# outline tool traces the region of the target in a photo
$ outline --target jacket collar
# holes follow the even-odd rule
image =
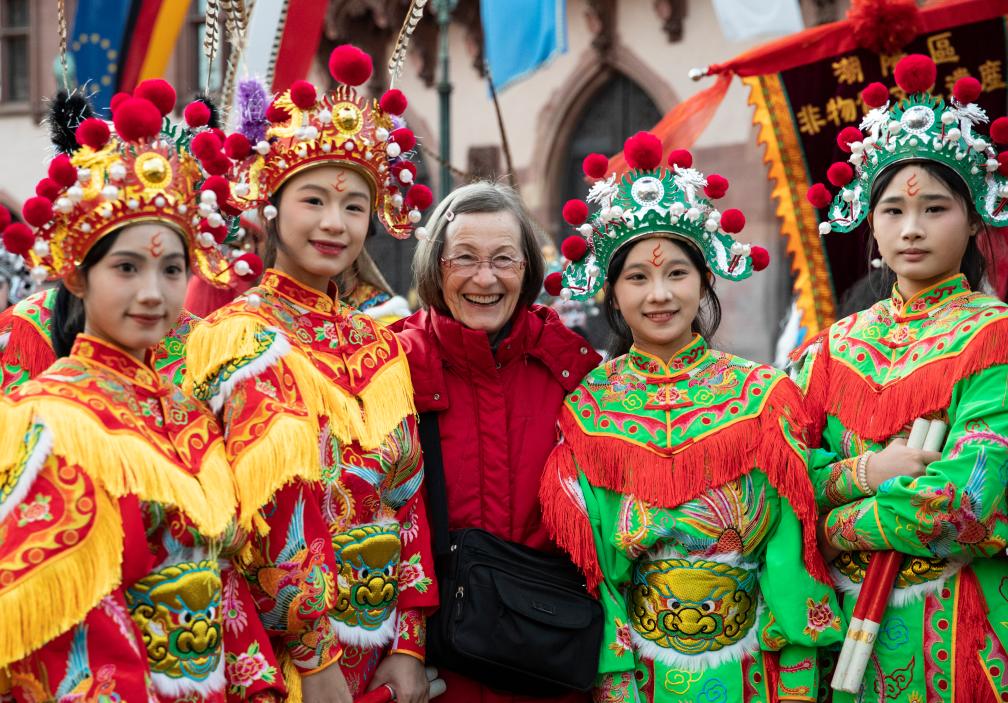
[[[162,382],[161,377],[149,363],[152,358],[151,352],[147,354],[147,363],[142,363],[117,346],[81,332],[77,336],[71,351],[71,356],[85,361],[91,365],[96,365],[111,373],[124,379],[130,384],[152,394],[159,395],[168,393],[171,389]]]
[[[303,284],[276,269],[268,269],[264,274],[261,285],[274,291],[280,296],[301,307],[330,316],[338,305],[338,291],[334,283],[330,282],[327,293],[323,293],[313,288]]]
[[[709,349],[707,344],[703,337],[697,334],[691,341],[674,354],[668,362],[633,345],[628,355],[631,366],[643,376],[656,379],[671,379],[683,376],[704,361],[708,355]]]

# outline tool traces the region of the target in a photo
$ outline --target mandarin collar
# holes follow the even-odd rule
[[[628,355],[632,367],[645,377],[662,379],[675,378],[685,374],[697,366],[707,357],[709,349],[706,340],[697,333],[690,342],[675,353],[667,363],[658,357],[640,349],[636,345],[632,346]]]
[[[527,338],[528,322],[523,310],[516,310],[509,322],[511,326],[507,335],[497,346],[496,351],[491,347],[489,335],[485,331],[470,329],[449,315],[440,312],[432,308],[430,312],[431,323],[435,334],[439,340],[444,351],[444,358],[453,365],[467,367],[474,371],[495,371],[515,358],[523,356],[527,348]]]
[[[127,380],[131,384],[156,395],[164,394],[172,390],[163,383],[161,376],[151,367],[152,353],[148,352],[146,356],[146,363],[139,361],[118,346],[81,332],[76,338],[70,356],[86,360],[91,364],[97,365]]]
[[[335,284],[330,281],[327,292],[323,293],[309,286],[304,285],[295,279],[275,269],[269,269],[264,273],[261,285],[274,291],[279,295],[298,306],[330,316],[338,306],[339,295]]]
[[[926,317],[930,313],[951,301],[969,294],[971,289],[965,276],[960,273],[943,280],[905,300],[894,283],[890,300],[897,319],[902,322]]]

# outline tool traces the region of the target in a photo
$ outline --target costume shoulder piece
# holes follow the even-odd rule
[[[39,374],[51,365],[55,358],[51,343],[51,316],[56,294],[56,288],[50,288],[32,294],[12,307],[8,341],[0,358],[2,365],[2,378],[3,390],[7,392],[30,378]]]
[[[814,412],[835,415],[845,427],[868,439],[883,442],[916,417],[948,408],[956,383],[989,366],[1008,363],[1008,306],[991,296],[971,291],[964,277],[958,274],[904,301],[897,291],[889,298],[833,324],[821,340],[814,362],[804,361],[801,375]]]
[[[4,450],[0,462],[0,608],[4,621],[0,634],[0,668],[18,660],[70,628],[119,584],[124,538],[121,513],[113,497],[81,467],[68,463],[52,453],[53,433],[24,405],[13,411],[2,410]],[[8,452],[8,439],[17,442],[17,448]]]
[[[80,335],[70,356],[58,360],[47,372],[19,387],[12,396],[18,407],[27,408],[51,431],[53,453],[71,465],[78,466],[115,498],[133,494],[141,500],[173,506],[185,514],[204,537],[212,538],[224,532],[235,513],[234,484],[215,420],[206,410],[163,382],[152,368],[135,361],[89,337]]]
[[[805,421],[797,388],[783,373],[771,367],[710,349],[699,335],[667,364],[636,349],[593,370],[567,398],[560,422],[564,437],[577,456],[586,458],[583,469],[593,484],[636,495],[657,505],[673,506],[692,498],[706,488],[730,481],[757,467],[763,470],[776,485],[786,467],[804,464],[803,446],[794,436],[805,431]]]

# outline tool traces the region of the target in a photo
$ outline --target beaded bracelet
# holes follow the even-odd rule
[[[856,466],[855,478],[855,482],[858,488],[863,492],[869,495],[873,495],[874,493],[867,481],[867,465],[870,458],[875,452],[869,450],[859,456]]]

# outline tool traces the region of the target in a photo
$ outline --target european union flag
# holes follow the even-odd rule
[[[80,0],[76,12],[72,32],[69,38],[69,49],[74,58],[78,82],[82,85],[86,83],[98,92],[90,98],[96,110],[106,111],[118,84],[118,72],[123,55],[122,46],[134,3],[127,0]]]
[[[481,0],[481,14],[484,36],[485,55],[495,88],[500,89],[527,76],[553,57],[566,52],[566,0]]]

